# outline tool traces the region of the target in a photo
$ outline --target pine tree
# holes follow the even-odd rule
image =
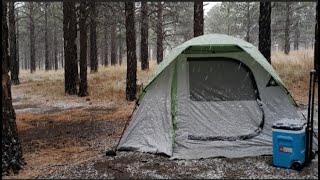
[[[157,43],[156,41],[157,47],[157,62],[158,64],[162,62],[163,58],[163,38],[164,40],[163,33],[163,26],[162,22],[163,20],[162,13],[163,7],[162,2],[158,1],[157,4],[157,22],[156,29]]]
[[[10,57],[11,61],[10,65],[11,75],[11,80],[14,85],[16,85],[20,84],[19,77],[19,61],[18,56],[17,45],[16,22],[14,6],[14,2],[9,2],[9,21],[10,47]]]
[[[147,70],[149,69],[148,52],[148,28],[149,30],[148,23],[149,19],[148,18],[148,4],[146,1],[142,1],[144,2],[141,2],[141,49],[140,47],[141,54],[140,52],[141,58],[141,69],[143,70]]]
[[[11,169],[15,172],[18,172],[22,167],[25,163],[24,162],[21,144],[18,135],[15,112],[12,104],[11,85],[9,71],[10,57],[8,53],[8,37],[7,14],[7,4],[2,0],[2,175],[8,174]]]
[[[203,1],[195,1],[194,4],[194,37],[200,36],[204,34],[204,26],[203,9]]]
[[[97,72],[98,71],[98,67],[97,50],[97,29],[96,31],[97,26],[97,22],[96,18],[97,18],[96,6],[96,2],[90,2],[90,21],[91,19],[90,26],[90,57],[91,73]]]
[[[80,14],[79,21],[80,41],[80,76],[79,87],[79,91],[78,95],[82,97],[88,95],[88,90],[87,92],[88,87],[87,82],[87,26],[86,22],[87,12],[86,7],[87,9],[87,3],[85,2],[81,2],[80,5]]]
[[[318,78],[319,73],[318,69],[319,71],[319,62],[318,64],[319,58],[319,46],[318,42],[319,44],[318,39],[318,19],[319,21],[318,16],[318,3],[317,1],[316,10],[316,18],[315,33],[315,38],[314,53],[314,68],[316,71],[316,77]]]
[[[127,54],[127,64],[126,95],[126,99],[130,101],[132,101],[136,100],[136,80],[137,68],[136,47],[135,23],[134,16],[135,16],[134,9],[134,3],[132,2],[125,2],[125,10],[126,18],[125,22],[126,26],[126,34]]]
[[[270,64],[271,62],[271,2],[260,2],[260,6],[259,25],[259,50],[264,56],[268,61]]]
[[[71,95],[76,95],[77,93],[78,70],[77,55],[77,46],[75,42],[76,41],[77,33],[76,11],[75,4],[74,2],[63,2],[63,22],[64,44],[64,53],[65,65],[64,69],[65,71],[65,93]]]

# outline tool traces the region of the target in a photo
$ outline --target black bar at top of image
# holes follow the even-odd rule
[[[124,2],[128,1],[139,2],[145,1],[150,2],[157,2],[161,0],[5,0],[3,1],[10,2],[50,2],[77,2],[86,1],[91,2],[89,1],[102,2]],[[289,2],[287,1],[294,2],[318,2],[318,0],[207,0],[202,2],[264,2],[268,1],[275,2]],[[173,2],[193,2],[198,0],[163,0],[160,2],[166,2],[164,1]]]

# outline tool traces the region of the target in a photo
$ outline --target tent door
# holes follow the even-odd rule
[[[207,58],[188,58],[185,69],[187,78],[186,83],[187,88],[183,91],[181,82],[179,88],[180,94],[178,98],[178,110],[183,112],[178,112],[177,125],[178,133],[184,134],[184,138],[193,141],[225,141],[242,140],[256,136],[261,131],[263,124],[263,112],[257,101],[259,97],[254,78],[249,68],[244,64],[234,59],[218,57],[211,57]]]

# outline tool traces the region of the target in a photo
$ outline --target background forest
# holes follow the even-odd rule
[[[61,2],[19,2],[14,5],[14,15],[16,26],[18,56],[20,69],[29,69],[33,72],[39,69],[51,70],[63,68],[63,6]],[[148,54],[149,60],[157,60],[157,62],[161,62],[163,58],[171,49],[193,37],[193,2],[149,2],[147,5],[147,13],[143,15],[142,3],[137,2],[135,5],[135,17],[137,57],[140,57],[141,35],[142,26],[147,26],[147,38]],[[96,2],[86,6],[88,13],[85,23],[89,26],[87,42],[88,54],[88,64],[91,69],[94,63],[89,63],[96,60],[91,58],[90,51],[98,53],[96,58],[99,65],[104,66],[119,64],[120,65],[126,62],[126,52],[125,9],[123,2]],[[291,50],[308,49],[312,49],[314,45],[314,41],[315,11],[316,3],[312,2],[273,2],[272,7],[271,28],[272,46],[272,50],[279,50],[289,54]],[[212,7],[204,18],[204,33],[221,33],[241,38],[257,46],[258,44],[259,20],[259,2],[221,2]],[[77,41],[77,46],[80,46],[80,36],[78,31]],[[91,42],[96,40],[96,45],[91,48]],[[79,11],[77,11],[77,18],[79,22]],[[79,57],[79,48],[77,48]]]

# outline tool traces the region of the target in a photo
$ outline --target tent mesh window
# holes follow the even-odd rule
[[[215,57],[211,57],[209,58],[188,58],[189,68],[189,81],[190,99],[194,101],[230,101],[253,100],[257,100],[257,91],[255,90],[254,81],[251,72],[248,67],[244,64],[234,59],[229,58]]]

